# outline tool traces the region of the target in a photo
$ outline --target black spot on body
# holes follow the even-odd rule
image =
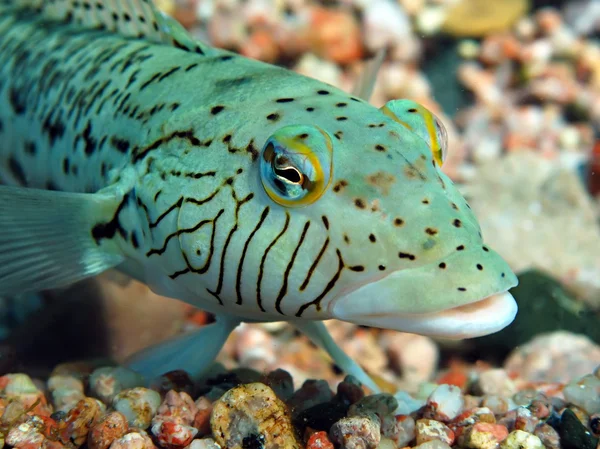
[[[467,291],[467,289],[463,287],[458,287],[458,289],[456,290],[463,292]]]
[[[408,259],[412,261],[416,260],[416,256],[412,254],[408,253],[400,252],[399,251],[398,256],[401,259]]]
[[[476,266],[479,271],[482,271],[483,270],[483,266],[481,264],[477,264]]]
[[[266,118],[271,121],[278,121],[280,119],[280,115],[276,113],[270,113]]]
[[[113,136],[110,140],[111,146],[117,150],[122,153],[126,153],[129,150],[130,146],[130,142],[124,139]]]
[[[8,165],[10,170],[12,174],[19,183],[26,186],[26,178],[25,173],[22,166],[17,159],[11,156],[8,161]]]
[[[37,147],[34,141],[25,141],[24,146],[24,152],[30,155],[35,155],[37,152]]]
[[[369,237],[369,241],[373,243],[377,242],[376,241],[376,238],[374,234],[370,234]]]
[[[217,105],[219,106],[213,106],[215,107],[211,108],[211,111],[210,111],[212,115],[216,115],[221,112],[225,109],[225,107],[221,105]]]
[[[325,90],[320,90],[316,92],[320,95],[329,95],[330,93],[329,91]]]
[[[447,263],[441,262],[438,266],[440,267],[438,268],[445,269],[447,265],[445,264]]]
[[[274,100],[278,103],[284,103],[293,102],[294,100],[294,98],[281,98]]]
[[[379,144],[378,144],[376,145],[375,146],[375,150],[381,152],[385,152],[386,150],[386,149],[383,145]]]
[[[456,250],[458,251],[462,251],[466,248],[465,247],[464,245],[460,245],[456,247]]]

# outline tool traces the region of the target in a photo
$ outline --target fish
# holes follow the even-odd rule
[[[213,361],[230,333],[242,322],[288,321],[329,353],[340,368],[376,392],[378,387],[360,365],[346,355],[331,337],[322,321],[336,319],[363,325],[448,338],[467,338],[496,332],[511,323],[518,309],[509,291],[519,281],[503,258],[485,243],[475,215],[457,187],[441,169],[448,148],[442,123],[429,110],[409,100],[391,100],[379,109],[368,102],[380,54],[354,94],[278,66],[252,60],[194,39],[184,28],[148,0],[78,2],[27,0],[3,0],[0,5],[0,296],[63,287],[113,268],[147,284],[157,294],[177,299],[214,314],[216,322],[136,354],[126,364],[149,378],[177,368],[199,377]]]

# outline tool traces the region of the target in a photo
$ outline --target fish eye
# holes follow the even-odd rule
[[[429,146],[435,161],[441,166],[447,158],[448,152],[448,138],[446,129],[441,120],[428,109],[414,101],[406,99],[390,100],[381,108],[382,112],[422,138]]]
[[[327,190],[332,178],[333,145],[329,134],[316,126],[290,125],[279,129],[268,138],[263,148],[259,162],[261,181],[266,193],[274,202],[287,207],[301,207],[315,202]]]

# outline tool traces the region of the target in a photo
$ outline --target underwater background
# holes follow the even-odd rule
[[[497,334],[464,341],[449,341],[332,321],[326,324],[334,338],[390,395],[367,396],[352,378],[346,378],[324,353],[286,323],[241,325],[229,339],[210,377],[198,385],[181,373],[171,373],[144,390],[135,374],[115,367],[138,350],[211,322],[212,316],[180,302],[155,295],[147,287],[113,271],[65,289],[0,300],[0,446],[106,449],[143,448],[353,448],[591,448],[599,447],[600,420],[600,1],[454,0],[162,0],[155,3],[199,38],[242,55],[282,66],[350,91],[366,62],[382,47],[388,50],[370,102],[378,107],[395,98],[410,98],[430,108],[444,123],[449,133],[449,155],[443,168],[464,194],[480,222],[484,236],[517,273],[520,284],[511,291],[520,306],[515,322]]]

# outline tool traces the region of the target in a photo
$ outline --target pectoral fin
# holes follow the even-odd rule
[[[119,264],[125,259],[114,242],[107,240],[97,241],[93,236],[93,229],[98,223],[109,222],[123,199],[107,194],[93,194],[71,193],[16,187],[0,186],[0,296],[9,296],[26,292],[61,287],[95,275]]]
[[[240,324],[241,320],[234,317],[216,315],[216,322],[202,327],[196,331],[190,332],[145,349],[131,356],[125,365],[131,369],[141,374],[148,380],[174,370],[184,370],[193,378],[198,379],[209,369],[231,332]]]

